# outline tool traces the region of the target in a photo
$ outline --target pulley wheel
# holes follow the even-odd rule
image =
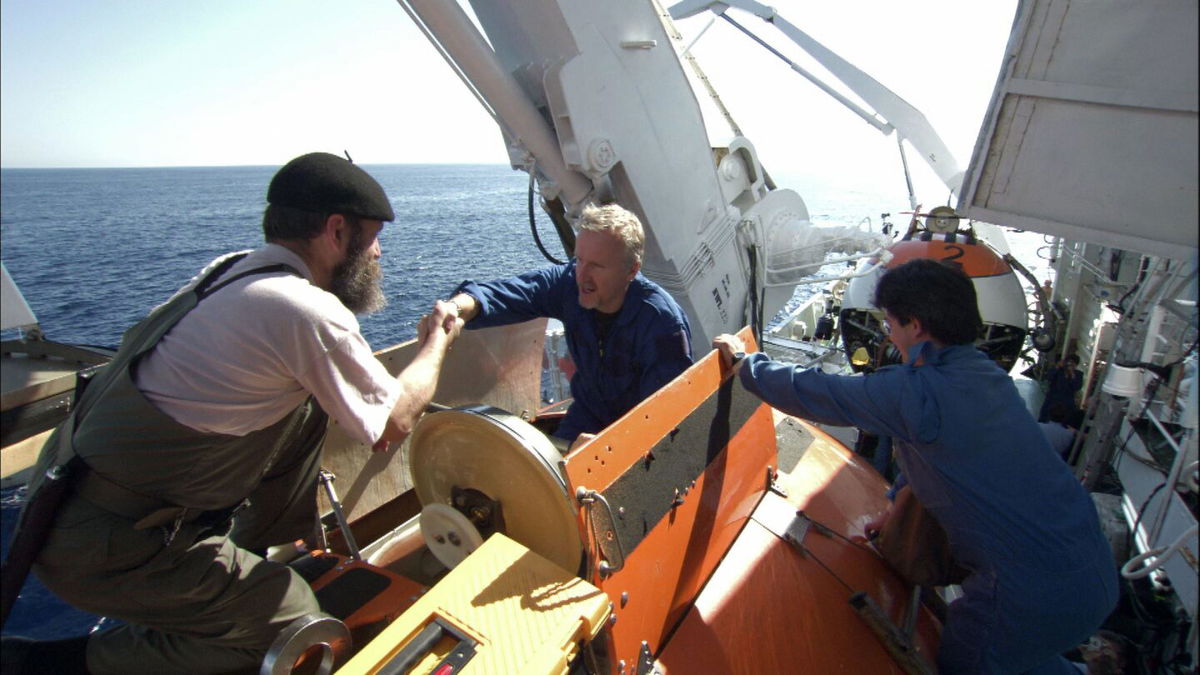
[[[577,520],[577,508],[569,489],[561,455],[545,435],[521,419],[497,408],[472,407],[430,413],[421,418],[414,430],[409,443],[409,463],[417,496],[423,506],[434,504],[451,505],[453,488],[473,489],[500,503],[506,535],[573,574],[578,569],[584,549]]]
[[[449,505],[438,503],[430,503],[423,508],[419,517],[419,525],[426,544],[439,561],[449,569],[453,569],[483,543],[483,539],[479,532],[465,515]]]

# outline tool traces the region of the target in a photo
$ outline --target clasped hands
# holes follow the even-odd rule
[[[457,305],[452,302],[440,300],[436,301],[430,314],[422,316],[418,324],[417,333],[419,341],[423,344],[431,338],[444,337],[451,341],[457,337],[463,328],[464,322],[460,317]]]

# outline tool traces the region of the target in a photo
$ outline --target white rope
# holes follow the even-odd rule
[[[1198,525],[1194,524],[1185,531],[1169,546],[1151,549],[1129,560],[1121,569],[1121,574],[1124,578],[1131,579],[1141,578],[1160,568],[1168,559],[1182,548],[1189,537],[1196,537],[1198,530]],[[1152,558],[1155,559],[1150,562],[1146,562]],[[1138,570],[1139,565],[1145,564]]]

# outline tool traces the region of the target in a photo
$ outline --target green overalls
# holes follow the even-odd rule
[[[297,617],[320,610],[309,586],[285,565],[266,561],[250,551],[310,536],[316,522],[315,489],[326,416],[311,399],[273,425],[241,437],[199,432],[177,423],[150,403],[132,383],[137,363],[196,303],[242,276],[293,269],[282,265],[248,271],[209,288],[235,261],[231,260],[205,277],[194,289],[180,294],[128,331],[116,358],[87,386],[72,416],[57,430],[41,453],[29,491],[34,496],[48,468],[63,465],[76,456],[69,486],[33,570],[59,598],[81,609],[128,623],[93,635],[88,643],[88,668],[95,673],[139,673],[255,671],[279,631]]]

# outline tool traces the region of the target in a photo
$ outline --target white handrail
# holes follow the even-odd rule
[[[1169,546],[1151,549],[1131,559],[1123,565],[1120,572],[1123,577],[1129,579],[1141,578],[1160,568],[1170,557],[1181,549],[1188,537],[1196,537],[1200,525],[1194,524],[1182,533]],[[1154,557],[1152,562],[1145,562]],[[1145,564],[1138,570],[1137,566]]]

